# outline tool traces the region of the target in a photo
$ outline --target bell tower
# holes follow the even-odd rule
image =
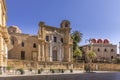
[[[61,28],[70,28],[70,21],[66,20],[63,20],[60,25]]]

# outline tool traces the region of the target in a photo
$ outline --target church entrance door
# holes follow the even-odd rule
[[[53,56],[52,54],[53,58],[53,61],[57,61],[57,51],[55,49],[53,52]]]

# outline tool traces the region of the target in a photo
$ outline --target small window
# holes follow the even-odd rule
[[[36,44],[34,42],[33,47],[34,48],[36,48]]]
[[[68,24],[66,22],[65,27],[68,27]]]
[[[54,42],[57,42],[57,38],[55,36],[54,38]]]
[[[63,43],[63,38],[61,38],[61,42]]]
[[[104,52],[107,52],[107,49],[104,49]]]
[[[49,41],[49,36],[46,36],[46,41]]]
[[[112,52],[115,50],[111,49],[111,53]]]
[[[14,45],[14,41],[15,40],[11,39],[11,44]]]
[[[100,52],[100,49],[98,47],[98,52]]]
[[[112,59],[115,57],[111,56],[111,60]]]
[[[21,60],[24,60],[25,58],[25,51],[21,51]]]
[[[22,41],[21,46],[24,47],[24,42],[23,43]]]

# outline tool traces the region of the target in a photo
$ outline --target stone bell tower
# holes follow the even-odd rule
[[[38,48],[38,61],[45,61],[45,52],[44,54],[45,50],[44,51],[45,47],[45,23],[43,22],[39,22],[39,26],[38,24],[39,28],[38,35],[38,43],[39,41]]]
[[[64,31],[64,40],[63,38],[64,42],[64,60],[68,62],[70,62],[72,60],[72,56],[73,52],[72,54],[73,50],[72,52],[73,40],[71,38],[70,31],[71,33],[70,23],[71,22],[67,20],[63,20],[60,25],[61,29],[65,30]]]

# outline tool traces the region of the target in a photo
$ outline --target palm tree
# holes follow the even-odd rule
[[[78,44],[82,39],[82,35],[84,35],[79,31],[75,30],[77,31],[73,31],[72,36],[74,42],[75,40]]]
[[[75,58],[76,63],[77,61],[77,57],[79,57],[77,56],[82,57],[82,52],[78,47],[74,50],[73,55]]]
[[[91,64],[92,66],[92,61],[95,59],[96,55],[96,53],[92,50],[90,50],[87,55],[87,58],[89,62],[90,72],[92,67]]]
[[[73,31],[73,33],[71,34],[71,36],[73,40],[73,57],[75,57],[75,59],[77,59],[78,56],[82,56],[82,51],[79,49],[78,44],[82,40],[82,33],[79,32],[79,31],[76,30],[76,31]],[[77,60],[76,60],[77,61]]]

